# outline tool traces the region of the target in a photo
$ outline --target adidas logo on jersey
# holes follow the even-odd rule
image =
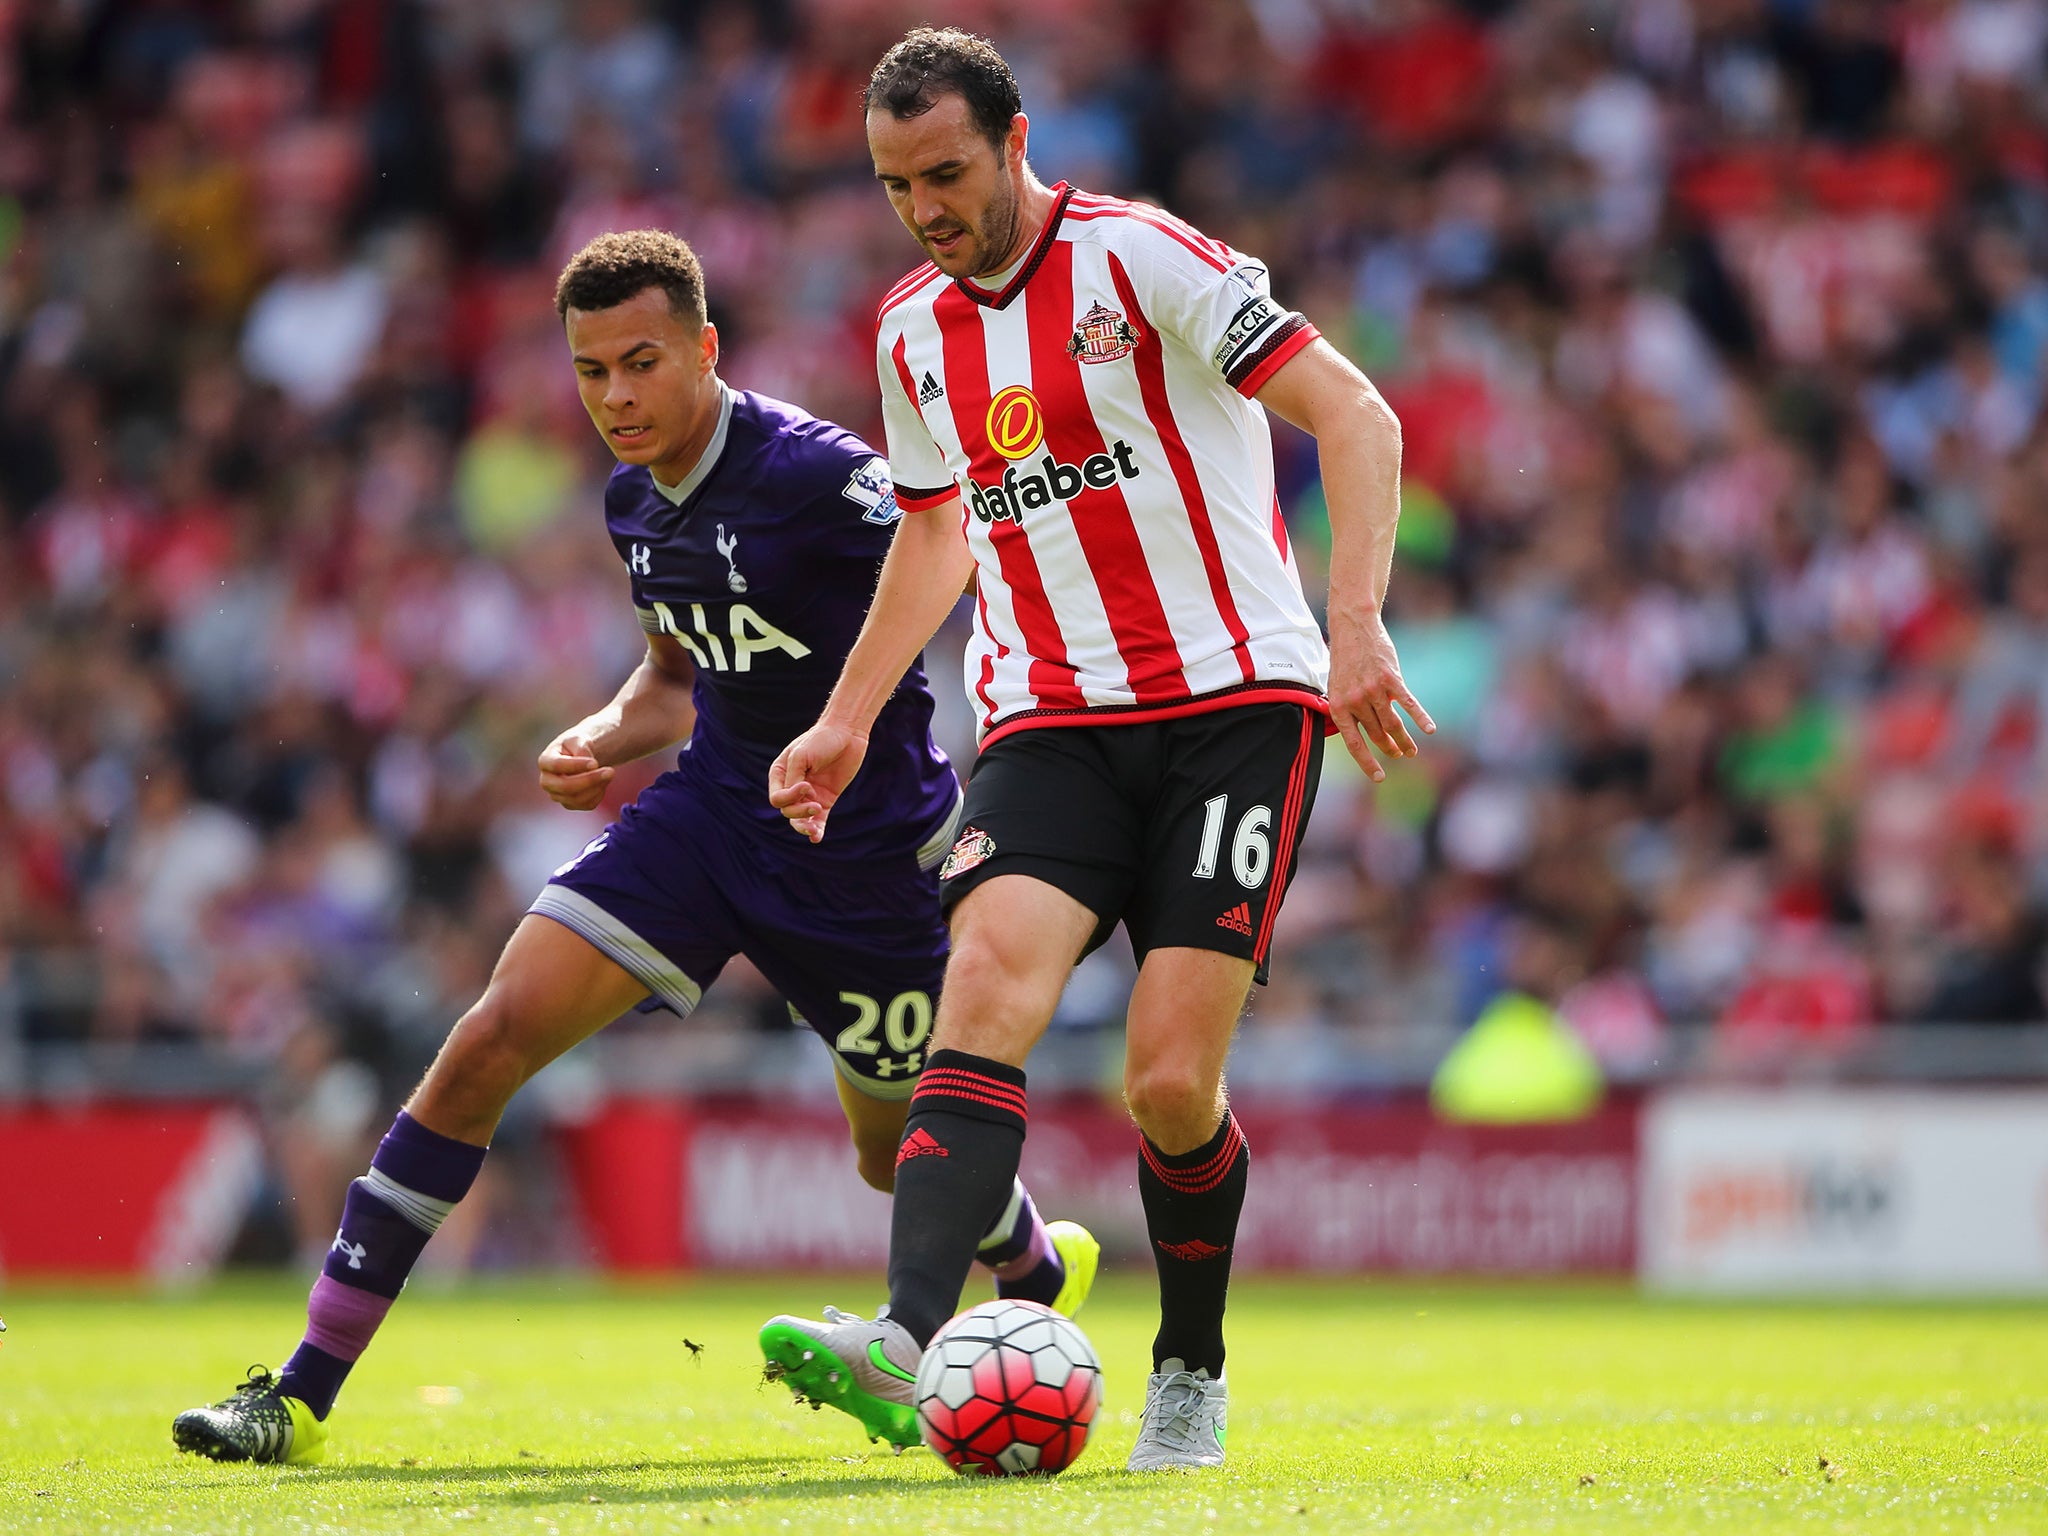
[[[1122,479],[1136,479],[1141,473],[1131,444],[1119,438],[1106,453],[1092,454],[1079,465],[1058,462],[1051,453],[1044,456],[1035,472],[1020,473],[1015,463],[1008,467],[999,483],[988,485],[969,480],[969,506],[975,517],[986,524],[998,521],[1021,522],[1021,512],[1072,500],[1085,488],[1106,490]]]
[[[1241,902],[1233,909],[1219,917],[1216,921],[1217,926],[1249,937],[1253,934],[1248,902]]]
[[[921,379],[918,392],[918,402],[920,406],[928,405],[942,397],[944,393],[943,387],[937,382],[933,374],[928,369]]]
[[[918,1127],[909,1134],[900,1145],[896,1163],[899,1168],[905,1161],[924,1156],[950,1157],[949,1150],[942,1145],[923,1127]]]

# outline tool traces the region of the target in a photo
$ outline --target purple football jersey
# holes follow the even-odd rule
[[[679,487],[663,487],[642,467],[619,464],[606,486],[605,509],[609,532],[630,573],[633,598],[643,629],[675,638],[695,660],[696,728],[678,760],[678,770],[725,795],[735,814],[785,850],[805,846],[767,799],[769,767],[782,748],[816,720],[860,630],[899,514],[886,460],[854,434],[779,400],[726,388],[718,427],[697,466]],[[929,735],[933,704],[920,656],[876,719],[864,765],[834,809],[817,858],[884,876],[940,861],[960,791],[950,763]]]

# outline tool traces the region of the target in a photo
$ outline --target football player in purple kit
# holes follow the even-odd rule
[[[796,835],[758,790],[779,750],[817,716],[861,625],[899,515],[886,461],[852,433],[779,401],[730,389],[717,375],[718,347],[695,254],[673,234],[639,231],[597,237],[565,267],[556,290],[584,405],[618,462],[605,491],[605,515],[647,637],[647,655],[608,705],[559,735],[539,756],[541,788],[571,810],[597,807],[619,765],[686,741],[677,762],[545,886],[507,944],[483,996],[462,1018],[346,1199],[342,1223],[311,1293],[306,1337],[279,1373],[257,1367],[226,1401],[177,1416],[177,1447],[220,1460],[307,1462],[323,1453],[330,1406],[436,1228],[469,1189],[510,1098],[539,1068],[621,1015],[651,1002],[687,1016],[730,957],[744,953],[828,1046],[863,1179],[888,1191],[948,952],[935,874],[955,835],[961,789],[928,731],[933,702],[919,661],[905,674],[876,723],[862,780],[833,809],[833,840],[816,846]],[[1097,1245],[1074,1223],[1043,1223],[1019,1182],[980,1246],[1001,1292],[1076,1311],[1094,1278]]]

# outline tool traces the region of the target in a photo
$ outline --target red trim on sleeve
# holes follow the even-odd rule
[[[1268,356],[1235,388],[1246,398],[1254,398],[1257,393],[1283,365],[1305,347],[1321,336],[1320,330],[1311,323],[1305,323]]]
[[[934,510],[946,505],[959,496],[958,486],[953,486],[924,495],[913,495],[901,486],[894,488],[898,506],[904,513],[920,513]]]
[[[943,489],[909,488],[894,486],[898,508],[907,513],[923,512],[943,506],[958,493],[957,486],[950,486]],[[922,409],[917,400],[917,389],[907,365],[907,339],[899,334],[890,354],[899,385],[907,402],[922,417]]]

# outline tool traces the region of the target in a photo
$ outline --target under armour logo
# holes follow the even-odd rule
[[[737,571],[734,556],[738,542],[737,535],[727,535],[724,525],[719,523],[716,530],[717,535],[716,542],[718,549],[729,565],[728,585],[733,593],[745,593],[748,589],[747,579]]]
[[[329,1251],[343,1253],[348,1258],[348,1267],[352,1270],[360,1270],[363,1266],[362,1262],[366,1255],[366,1245],[361,1243],[353,1244],[349,1243],[344,1236],[338,1233]]]
[[[637,574],[644,576],[651,574],[651,546],[644,544],[634,544],[629,555],[629,566]]]
[[[898,1074],[914,1074],[920,1069],[922,1062],[922,1052],[912,1052],[902,1058],[883,1056],[875,1062],[875,1076],[886,1080]]]

